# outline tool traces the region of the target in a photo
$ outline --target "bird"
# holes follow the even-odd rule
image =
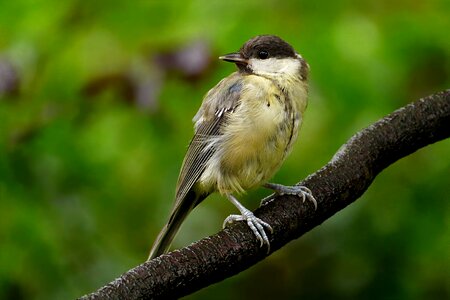
[[[148,258],[150,260],[167,252],[176,234],[187,215],[210,194],[217,192],[226,198],[239,210],[240,214],[232,214],[224,220],[224,227],[229,223],[240,221],[246,222],[262,246],[266,244],[269,254],[270,246],[267,231],[273,232],[271,225],[257,217],[239,202],[236,196],[244,193],[248,190],[261,186],[274,190],[276,194],[291,194],[312,201],[317,209],[317,203],[309,189],[300,185],[288,186],[267,182],[281,166],[296,140],[307,104],[309,66],[305,59],[288,43],[276,35],[258,35],[245,42],[239,51],[220,56],[220,60],[233,63],[237,66],[238,70],[223,79],[206,94],[198,111],[194,117],[194,135],[188,147],[177,181],[174,205],[168,221],[154,242]]]

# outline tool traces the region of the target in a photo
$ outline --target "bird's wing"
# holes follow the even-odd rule
[[[148,259],[151,259],[167,251],[181,224],[191,210],[205,198],[208,194],[198,194],[191,189],[204,171],[209,160],[217,150],[211,146],[211,138],[217,137],[221,135],[221,128],[228,117],[240,103],[240,97],[242,90],[242,83],[238,74],[234,73],[220,82],[216,87],[209,91],[204,100],[200,109],[194,118],[195,124],[195,134],[189,146],[182,166],[177,185],[175,204],[170,215],[168,223],[164,226],[153,245]]]
[[[190,143],[182,165],[177,185],[176,198],[174,210],[181,205],[181,203],[196,182],[204,171],[208,161],[217,150],[209,145],[211,138],[221,135],[221,128],[228,117],[236,108],[239,105],[242,88],[241,76],[235,73],[224,79],[206,95],[204,100],[200,109],[194,118],[195,124],[195,133],[193,138]],[[193,204],[193,206],[197,205],[198,203]]]

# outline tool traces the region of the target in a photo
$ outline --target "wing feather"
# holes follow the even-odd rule
[[[221,128],[229,116],[235,109],[239,105],[239,101],[242,89],[242,85],[239,74],[235,73],[223,80],[207,94],[199,111],[194,119],[197,120],[195,128],[196,128],[194,136],[189,145],[180,173],[177,185],[176,198],[174,209],[175,211],[180,205],[183,200],[203,173],[209,160],[214,154],[216,149],[210,146],[211,138],[216,137],[221,135]],[[195,202],[194,206],[199,204]]]

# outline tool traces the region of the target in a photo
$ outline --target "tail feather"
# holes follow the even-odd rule
[[[163,228],[159,234],[152,247],[149,255],[148,260],[150,260],[158,256],[167,252],[182,223],[187,216],[193,209],[196,205],[202,201],[206,197],[199,196],[191,190],[181,202],[179,206],[174,208],[172,212],[168,222]]]

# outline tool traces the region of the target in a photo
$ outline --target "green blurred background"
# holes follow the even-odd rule
[[[450,0],[410,1],[323,1],[114,1],[0,0],[0,299],[71,299],[95,290],[146,259],[149,248],[170,211],[179,168],[193,131],[191,121],[205,93],[223,77],[236,69],[232,64],[218,62],[217,56],[237,50],[251,36],[267,33],[279,35],[290,43],[304,56],[311,66],[310,101],[297,147],[273,181],[291,185],[323,166],[351,135],[392,111],[416,99],[450,87]],[[450,144],[448,140],[428,147],[396,163],[381,174],[362,198],[299,240],[291,243],[251,269],[191,295],[186,299],[325,299],[450,299],[450,159]],[[180,247],[218,231],[224,218],[237,210],[224,199],[213,195],[188,217],[173,246]],[[260,189],[242,197],[246,207],[254,208],[268,191]]]

